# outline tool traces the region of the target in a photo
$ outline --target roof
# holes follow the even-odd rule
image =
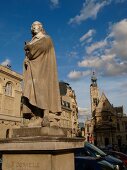
[[[104,93],[102,93],[102,94],[99,101],[98,105],[97,105],[96,109],[100,109],[99,110],[101,109],[101,111],[109,111],[113,113],[115,112],[113,105],[110,103],[108,99]]]

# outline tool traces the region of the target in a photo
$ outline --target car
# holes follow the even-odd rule
[[[92,144],[88,143],[90,142],[85,142],[84,148],[77,149],[75,152],[76,155],[83,156],[90,156],[96,158],[101,158],[101,159],[106,161],[113,165],[118,169],[116,170],[127,170],[127,168],[123,162],[122,160],[121,162],[121,160],[114,157],[105,153],[100,149]]]
[[[95,158],[87,156],[83,157],[77,156],[75,158],[75,170],[115,170],[115,167],[106,161],[98,159],[99,158]]]
[[[121,152],[115,151],[111,150],[113,151],[109,150],[105,150],[106,153],[115,157],[123,161],[126,166],[127,166],[127,155]]]
[[[2,170],[2,159],[0,157],[0,170]]]

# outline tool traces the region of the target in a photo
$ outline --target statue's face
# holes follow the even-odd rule
[[[38,34],[41,30],[40,25],[39,24],[35,24],[33,25],[32,26],[31,31],[33,35],[34,35]]]

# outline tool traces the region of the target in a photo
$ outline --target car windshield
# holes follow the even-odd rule
[[[92,152],[98,157],[101,156],[102,157],[107,155],[101,150],[92,144],[88,143],[85,143],[85,147],[87,148]]]

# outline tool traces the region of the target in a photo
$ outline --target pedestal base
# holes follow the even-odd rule
[[[49,154],[10,154],[4,154],[3,157],[3,161],[2,170],[74,170],[74,157],[73,153],[69,153],[65,154],[59,154],[55,155]]]
[[[59,136],[60,137],[50,136],[37,136],[35,137],[23,137],[0,140],[0,149],[3,155],[3,159],[2,170],[74,170],[74,149],[79,148],[84,146],[84,139],[82,138],[71,138]]]

